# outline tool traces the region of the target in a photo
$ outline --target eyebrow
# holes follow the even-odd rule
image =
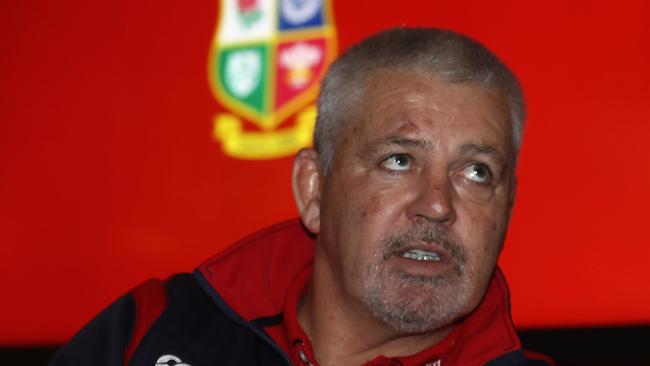
[[[389,137],[376,140],[360,152],[360,156],[368,156],[379,150],[383,147],[394,145],[405,147],[415,148],[427,151],[431,151],[434,150],[434,144],[428,140],[407,138],[396,136],[391,136]],[[489,155],[501,163],[505,163],[507,160],[503,153],[492,145],[480,143],[465,143],[458,150],[463,154]]]
[[[427,140],[418,139],[414,139],[396,136],[391,136],[375,140],[370,143],[364,148],[359,152],[359,156],[363,157],[367,157],[373,155],[384,148],[388,146],[394,145],[403,147],[408,148],[415,148],[425,150],[433,150],[434,147],[433,143]]]
[[[488,144],[472,143],[468,143],[461,146],[460,149],[461,153],[466,154],[474,154],[487,155],[492,156],[497,159],[501,162],[505,162],[506,159],[503,153],[498,149],[493,146]]]
[[[434,146],[432,142],[427,140],[417,139],[413,139],[401,137],[389,137],[379,141],[379,145],[396,145],[406,147],[414,147],[419,149],[428,150],[433,150]]]

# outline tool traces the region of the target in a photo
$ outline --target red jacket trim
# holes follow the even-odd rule
[[[297,275],[312,264],[314,252],[315,239],[302,226],[297,219],[281,223],[256,233],[236,243],[231,247],[204,262],[198,269],[210,285],[220,296],[226,304],[248,322],[258,318],[282,313],[290,287]],[[497,267],[482,303],[457,325],[458,337],[453,347],[443,358],[452,364],[481,365],[502,355],[521,349],[521,345],[510,316],[509,291],[501,271]]]
[[[133,289],[130,293],[133,296],[135,305],[135,319],[131,337],[124,351],[124,366],[128,365],[135,351],[140,344],[142,339],[163,311],[167,305],[167,299],[165,291],[165,282],[157,279],[151,279]]]

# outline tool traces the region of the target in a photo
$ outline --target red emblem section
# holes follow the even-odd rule
[[[328,60],[326,40],[322,38],[304,39],[298,41],[282,42],[278,45],[276,56],[276,61],[275,100],[274,109],[277,110],[283,107],[310,88],[315,87],[318,82]]]

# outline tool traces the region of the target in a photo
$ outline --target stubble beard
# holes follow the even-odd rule
[[[391,236],[384,240],[384,244],[375,257],[373,264],[364,272],[362,280],[364,288],[363,301],[374,317],[400,332],[407,333],[422,333],[444,328],[460,318],[470,295],[471,289],[465,270],[466,259],[463,247],[451,238],[446,228],[436,224],[425,224]],[[391,267],[387,262],[410,242],[415,241],[434,242],[446,249],[450,255],[449,259],[452,265],[450,270],[435,276],[414,275]]]

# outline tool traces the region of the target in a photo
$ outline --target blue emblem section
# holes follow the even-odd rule
[[[280,17],[279,26],[281,31],[292,30],[299,28],[319,27],[323,25],[323,0],[280,0],[280,8],[279,6]]]

